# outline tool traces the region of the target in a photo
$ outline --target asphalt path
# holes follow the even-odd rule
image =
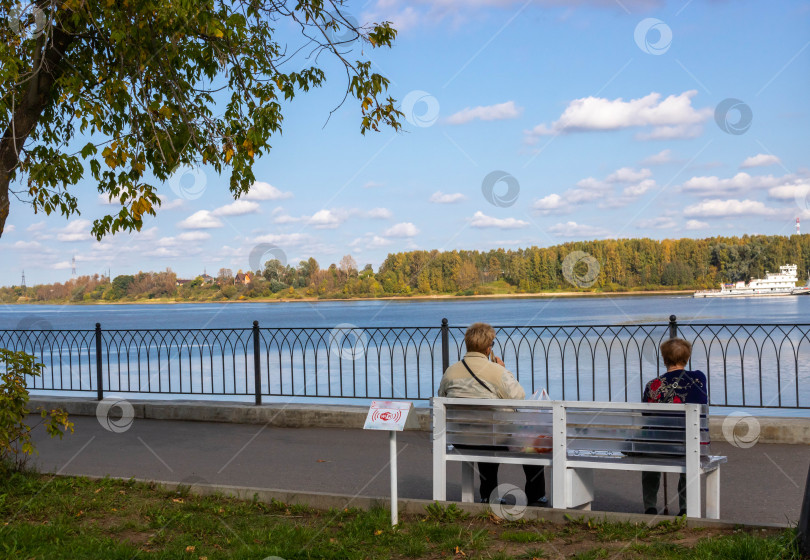
[[[116,432],[102,426],[95,417],[72,417],[76,432],[61,439],[50,439],[41,428],[33,434],[40,455],[33,461],[42,472],[77,475],[128,477],[189,483],[196,482],[276,489],[382,497],[389,495],[389,446],[387,433],[360,430],[279,428],[258,425],[137,419],[124,431]],[[744,450],[722,442],[712,442],[712,454],[729,456],[721,472],[721,517],[727,520],[752,523],[794,523],[798,520],[810,461],[810,445],[757,444]],[[409,430],[398,434],[399,494],[405,498],[432,499],[432,469],[430,433]],[[642,513],[640,473],[596,470],[594,476],[596,493],[593,510]],[[460,500],[460,465],[453,463],[448,470],[448,500]],[[523,486],[523,473],[519,466],[502,465],[499,482]],[[677,512],[677,475],[669,474],[670,512]],[[663,511],[663,496],[658,504]]]

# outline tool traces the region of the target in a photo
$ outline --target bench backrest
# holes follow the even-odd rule
[[[487,399],[451,399],[433,398],[434,410],[434,429],[444,430],[447,444],[464,446],[491,447],[496,446],[513,453],[552,453],[555,414],[565,433],[565,447],[568,454],[622,454],[636,456],[683,456],[687,454],[687,425],[694,425],[697,436],[691,443],[698,446],[700,457],[710,456],[707,405],[628,403],[609,403],[570,401],[514,401]]]

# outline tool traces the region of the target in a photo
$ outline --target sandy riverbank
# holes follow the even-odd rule
[[[326,302],[370,301],[407,300],[419,301],[442,300],[510,299],[548,299],[562,297],[566,298],[587,297],[659,296],[664,295],[692,295],[694,290],[651,290],[647,291],[597,292],[548,292],[471,295],[460,296],[449,294],[375,297],[333,298],[303,297],[299,298],[253,298],[238,300],[219,300],[207,301],[164,299],[159,299],[128,301],[94,301],[72,302],[53,301],[47,302],[19,301],[15,304],[46,305],[110,305],[153,304],[177,304],[190,303],[197,304],[226,303],[230,304],[249,303]]]

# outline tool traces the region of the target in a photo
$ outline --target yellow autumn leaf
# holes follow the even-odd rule
[[[229,148],[229,149],[226,150],[225,157],[226,163],[229,163],[232,158],[234,153],[233,151],[234,150]]]

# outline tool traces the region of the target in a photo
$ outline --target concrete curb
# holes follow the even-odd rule
[[[342,509],[352,507],[367,511],[373,508],[390,508],[390,497],[370,497],[323,493],[211,484],[196,482],[182,483],[121,477],[85,476],[90,480],[102,480],[106,479],[141,482],[156,485],[168,491],[177,491],[180,486],[197,496],[223,496],[246,500],[257,500],[267,504],[274,500],[289,504],[305,505],[319,510]],[[673,521],[674,516],[636,514],[630,513],[571,510],[547,508],[527,507],[521,518],[529,520],[544,520],[554,523],[562,524],[574,519],[639,523],[654,525],[662,521]],[[749,524],[731,521],[688,518],[685,524],[691,528],[703,528],[732,529],[741,527],[752,528],[779,529],[791,527],[786,524]],[[397,503],[400,514],[422,515],[426,513],[426,506],[437,503],[429,500],[399,498]],[[489,512],[488,504],[452,502],[438,502],[445,507],[451,504],[472,515]]]
[[[124,397],[110,395],[104,399],[124,399],[132,406],[135,419],[176,420],[253,424],[266,424],[273,427],[298,428],[302,427],[362,429],[369,409],[363,406],[341,405],[288,404],[274,403],[257,406],[246,403],[217,401],[207,402],[182,400],[162,401],[129,399]],[[95,416],[99,401],[90,398],[38,396],[32,394],[27,408],[33,411],[39,407],[65,409],[70,415],[83,416]],[[430,431],[430,408],[416,408],[416,413],[420,430]]]
[[[363,406],[341,405],[286,404],[275,403],[258,406],[237,402],[206,402],[183,400],[164,401],[125,399],[132,406],[134,417],[158,420],[177,420],[253,424],[266,424],[273,427],[298,428],[333,428],[362,429],[369,408]],[[753,442],[788,444],[810,444],[810,418],[772,417],[754,417],[746,415],[736,415],[732,412],[729,416],[715,416],[710,418],[710,438],[719,442],[731,438],[741,443],[728,442],[740,446],[747,445],[758,427],[760,436]],[[83,416],[95,416],[98,403],[95,399],[75,397],[38,396],[32,395],[28,407],[32,411],[39,407],[65,409],[70,415]],[[415,408],[420,430],[429,431],[431,427],[430,408]]]

